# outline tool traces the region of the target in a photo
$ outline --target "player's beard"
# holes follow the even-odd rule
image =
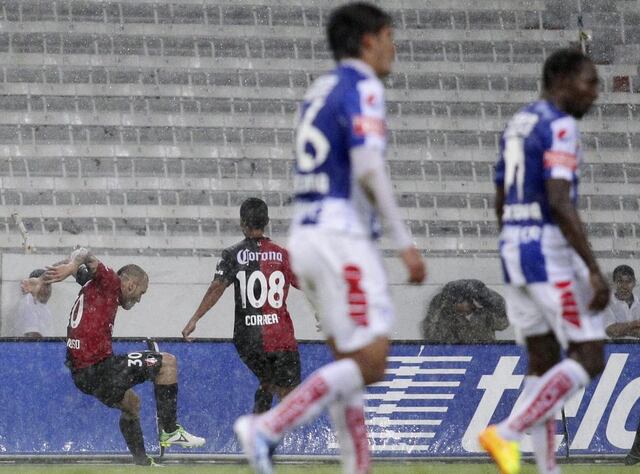
[[[122,308],[126,310],[130,310],[135,304],[136,303],[130,300],[126,300],[121,304]]]

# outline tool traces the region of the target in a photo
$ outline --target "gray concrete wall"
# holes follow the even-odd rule
[[[114,329],[114,336],[138,337],[143,336],[168,337],[179,337],[181,329],[197,307],[213,275],[217,258],[181,257],[142,257],[98,256],[106,265],[117,268],[127,263],[136,263],[146,269],[150,276],[149,290],[140,303],[130,311],[120,309]],[[440,286],[450,280],[462,278],[477,278],[496,290],[501,291],[501,276],[498,259],[485,257],[429,258],[429,281],[420,287],[405,284],[405,272],[399,260],[394,258],[386,259],[393,296],[397,312],[397,320],[393,338],[414,340],[420,338],[418,327],[427,303]],[[66,256],[60,255],[39,255],[5,254],[2,258],[1,318],[0,333],[3,337],[13,335],[15,308],[20,297],[19,281],[28,275],[31,270],[58,261]],[[233,326],[233,289],[229,288],[220,301],[201,321],[195,334],[196,337],[231,337]],[[70,280],[55,285],[49,304],[55,319],[53,336],[65,336],[68,314],[80,287]],[[295,325],[297,337],[301,339],[322,339],[321,335],[315,330],[315,321],[310,307],[300,290],[291,289],[288,304]],[[610,272],[616,264],[626,263],[632,265],[640,272],[640,262],[616,259],[601,262],[604,270]],[[514,335],[509,328],[498,336],[510,340]]]

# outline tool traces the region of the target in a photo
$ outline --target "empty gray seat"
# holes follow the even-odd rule
[[[636,164],[625,164],[624,169],[628,183],[640,183],[640,165]]]
[[[428,228],[428,233],[427,237],[440,237],[444,238],[449,237],[461,237],[461,230],[458,224],[444,221],[430,221],[426,223]]]
[[[445,181],[465,181],[472,180],[472,164],[469,162],[442,162],[441,165],[442,179]]]
[[[399,53],[399,57],[403,59],[423,61],[444,61],[444,55],[443,44],[439,42],[423,41],[415,40],[417,41],[413,41],[413,56],[409,56],[409,45],[406,46],[407,51],[405,54],[404,49]],[[400,48],[404,48],[404,45],[401,45]]]
[[[438,208],[467,208],[467,201],[466,197],[462,195],[450,194],[439,194],[435,196],[435,200]]]
[[[389,161],[388,163],[390,170],[392,178],[400,178],[421,179],[423,173],[422,168],[421,162],[417,161]]]
[[[125,199],[126,205],[151,205],[158,204],[158,196],[156,190],[126,190],[124,194],[125,194]]]
[[[274,26],[305,26],[305,17],[303,9],[292,5],[293,6],[274,6],[270,8],[271,18],[271,24]],[[309,26],[309,19],[307,19],[307,26]],[[317,19],[317,12],[316,17]]]
[[[620,209],[621,200],[617,196],[605,195],[592,195],[590,196],[581,196],[581,208],[586,208],[588,203],[590,204],[590,208],[594,210],[615,210]]]
[[[80,205],[107,205],[107,193],[103,191],[95,191],[74,191],[72,200],[73,204]]]
[[[465,61],[470,62],[494,62],[494,49],[491,43],[485,41],[461,42],[462,53]]]
[[[254,14],[256,7],[241,5],[243,6],[222,6],[222,23],[232,25],[256,25],[256,19]],[[267,16],[269,15],[266,7],[263,7]]]
[[[594,183],[624,183],[624,171],[621,164],[594,164],[589,166],[593,174],[592,177]]]

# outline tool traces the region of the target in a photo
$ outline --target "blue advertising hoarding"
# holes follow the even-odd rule
[[[375,456],[415,458],[479,456],[481,452],[476,440],[477,433],[488,424],[504,418],[517,400],[526,364],[521,348],[508,344],[474,346],[393,344],[385,381],[369,389],[366,398],[367,423],[373,451]],[[119,412],[108,408],[76,389],[64,364],[65,346],[63,340],[40,342],[0,341],[0,380],[4,381],[0,394],[0,455],[125,454],[127,449],[118,431]],[[179,420],[189,431],[208,438],[204,448],[192,451],[172,449],[173,453],[189,453],[212,456],[238,454],[239,448],[231,429],[236,416],[251,411],[257,381],[239,359],[231,343],[216,341],[190,343],[160,341],[161,349],[177,355],[179,367]],[[570,447],[572,455],[601,455],[622,454],[631,446],[639,418],[640,378],[640,344],[612,344],[607,347],[607,365],[601,377],[565,405],[571,441]],[[337,454],[337,445],[327,417],[323,416],[313,424],[299,429],[285,439],[279,449],[279,454],[324,456]],[[156,449],[155,407],[151,384],[145,384],[135,388],[142,400],[142,422],[149,449]],[[303,343],[300,347],[304,376],[331,359],[323,344]],[[114,344],[116,352],[144,350],[144,342],[127,341]],[[561,426],[558,422],[558,445],[562,438]],[[529,449],[526,438],[522,446],[525,452]]]

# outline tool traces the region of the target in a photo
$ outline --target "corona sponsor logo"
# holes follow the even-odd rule
[[[283,256],[281,252],[271,251],[259,252],[255,252],[248,249],[244,249],[237,253],[237,260],[240,265],[245,265],[251,262],[270,261],[274,261],[283,262]]]

